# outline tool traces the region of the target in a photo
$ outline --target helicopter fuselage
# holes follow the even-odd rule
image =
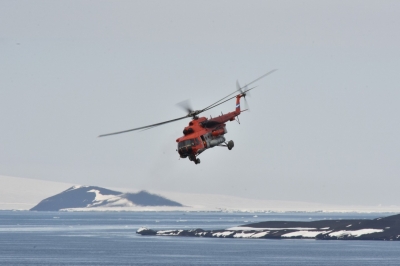
[[[227,133],[226,122],[233,121],[242,112],[240,108],[240,101],[241,95],[238,95],[236,101],[236,107],[235,111],[209,119],[205,117],[195,117],[190,121],[188,126],[184,128],[183,133],[185,135],[177,139],[178,146],[177,150],[181,158],[189,158],[189,160],[194,161],[196,164],[200,162],[196,157],[207,149],[217,146],[227,146],[229,149],[229,145],[223,145],[226,144],[224,135]]]

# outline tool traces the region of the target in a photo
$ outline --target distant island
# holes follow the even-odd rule
[[[175,201],[170,200],[164,197],[144,191],[141,191],[137,193],[124,193],[95,186],[74,186],[56,195],[47,198],[43,200],[37,205],[30,209],[30,211],[56,211],[72,209],[83,209],[92,210],[104,208],[109,209],[121,207],[127,207],[138,206],[145,207],[154,206],[183,207],[183,205]]]
[[[205,230],[201,229],[183,230],[154,230],[143,227],[137,230],[137,234],[146,235],[169,236],[204,237],[231,238],[251,238],[274,239],[307,239],[332,240],[400,240],[400,214],[369,220],[365,219],[337,220],[325,220],[305,222],[283,221],[269,221],[243,225],[226,229],[216,230]]]

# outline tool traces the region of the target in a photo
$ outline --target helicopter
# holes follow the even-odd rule
[[[175,140],[178,144],[177,148],[180,158],[187,158],[196,164],[200,164],[200,159],[197,157],[206,150],[215,147],[227,147],[230,151],[234,146],[234,142],[230,139],[227,143],[224,136],[227,132],[226,123],[230,121],[236,121],[240,123],[238,116],[247,109],[241,110],[240,101],[243,98],[247,107],[246,96],[250,90],[257,88],[255,87],[248,88],[248,86],[276,71],[278,69],[274,69],[249,83],[241,87],[238,81],[236,83],[236,90],[218,101],[200,110],[195,110],[189,105],[188,100],[177,104],[187,112],[187,115],[174,119],[158,123],[127,130],[100,135],[98,137],[102,137],[140,130],[146,130],[169,123],[188,118],[192,119],[189,123],[183,130],[183,136]],[[213,118],[199,117],[200,114],[218,106],[235,98],[236,98],[235,110],[231,112]],[[238,95],[231,96],[236,93]]]

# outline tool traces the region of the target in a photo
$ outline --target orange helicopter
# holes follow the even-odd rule
[[[188,158],[196,164],[200,163],[199,155],[206,150],[218,146],[227,147],[230,151],[234,146],[234,142],[231,140],[227,142],[224,136],[227,132],[226,126],[226,122],[237,120],[240,124],[238,117],[240,114],[249,109],[241,110],[240,105],[240,100],[243,96],[247,106],[246,96],[250,90],[254,89],[256,87],[248,88],[248,86],[270,74],[276,71],[276,68],[253,81],[241,87],[237,81],[236,84],[237,90],[203,109],[199,110],[193,110],[188,103],[188,100],[177,104],[188,112],[186,116],[154,124],[118,132],[111,133],[100,135],[99,137],[114,135],[139,130],[146,130],[165,124],[188,118],[192,118],[188,126],[184,128],[183,132],[184,136],[176,139],[178,146],[177,151],[181,158]],[[201,113],[211,109],[236,97],[236,106],[235,110],[226,114],[213,118],[199,117],[198,115]],[[232,95],[239,92],[236,96],[230,97]]]

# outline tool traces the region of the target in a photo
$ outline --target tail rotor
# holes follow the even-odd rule
[[[239,91],[240,92],[244,100],[245,105],[245,109],[248,110],[249,110],[249,106],[247,101],[246,96],[249,96],[250,95],[249,92],[246,92],[247,88],[247,84],[246,86],[242,88],[239,83],[237,79],[236,84],[237,91]]]

